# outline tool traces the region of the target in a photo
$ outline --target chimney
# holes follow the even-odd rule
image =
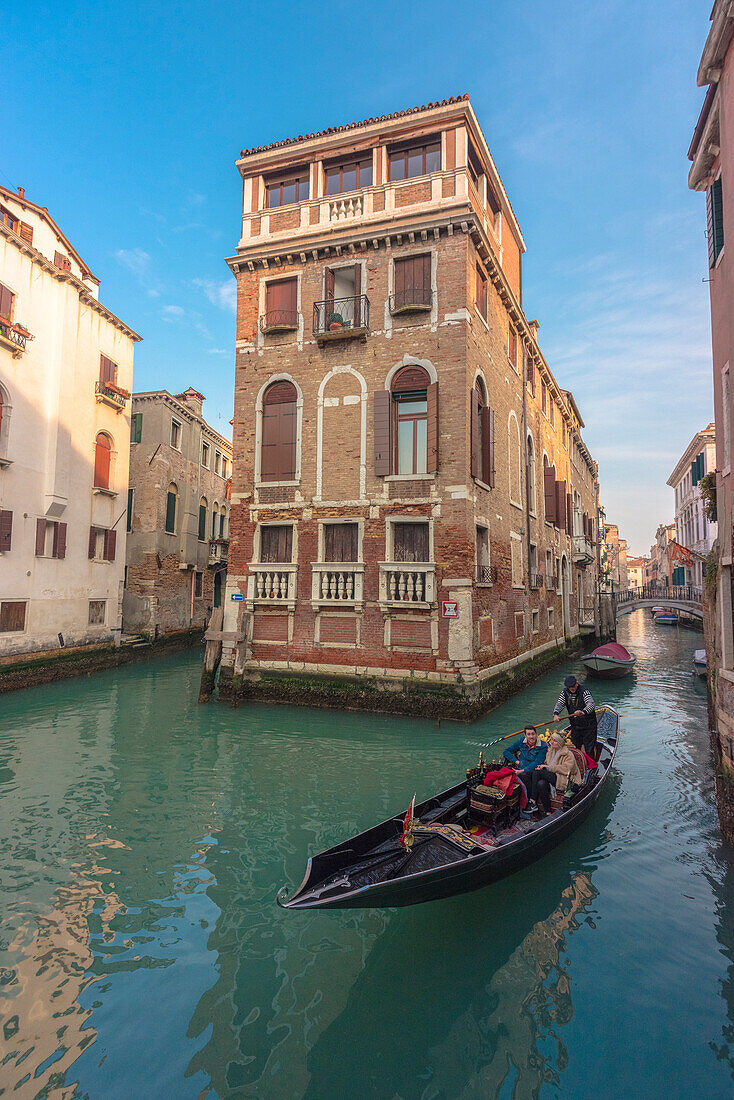
[[[537,337],[539,328],[539,321],[535,319],[528,321],[528,325],[535,340],[537,341]]]
[[[20,199],[24,199],[25,196],[25,192],[24,187],[19,186],[18,189],[18,195]]]
[[[197,391],[192,386],[182,393],[175,396],[181,401],[198,416],[202,416],[202,408],[204,395]]]

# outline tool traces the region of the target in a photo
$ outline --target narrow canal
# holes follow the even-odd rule
[[[618,637],[639,655],[636,677],[593,689],[621,710],[623,730],[615,777],[592,816],[570,840],[540,863],[485,891],[434,904],[385,912],[287,913],[273,903],[278,886],[301,881],[307,851],[322,849],[460,777],[487,739],[552,713],[562,672],[544,679],[474,726],[273,707],[197,707],[199,653],[4,697],[0,702],[0,1096],[77,1098],[367,1098],[416,1100],[553,1097],[731,1097],[734,1091],[734,857],[719,841],[712,795],[704,686],[690,672],[700,633],[658,626],[641,610],[621,622]]]

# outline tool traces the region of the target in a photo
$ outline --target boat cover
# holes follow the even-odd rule
[[[592,654],[594,656],[604,657],[625,662],[631,660],[632,656],[626,648],[620,644],[615,642],[609,642],[595,649]]]

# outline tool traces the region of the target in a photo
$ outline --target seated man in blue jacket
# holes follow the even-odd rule
[[[548,746],[543,742],[539,742],[536,728],[532,726],[525,726],[523,733],[523,737],[519,738],[504,750],[503,756],[515,770],[518,778],[524,785],[531,800],[528,805],[529,810],[533,811],[537,808],[533,799],[534,793],[533,772],[545,762]]]

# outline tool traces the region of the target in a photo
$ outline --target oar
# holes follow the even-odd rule
[[[497,739],[483,744],[482,748],[501,743],[503,741],[510,738],[520,736],[524,733],[524,727],[523,729],[503,736],[503,737]],[[533,728],[538,729],[546,725],[557,725],[566,720],[562,718],[556,719],[552,718],[544,721],[533,726]]]

